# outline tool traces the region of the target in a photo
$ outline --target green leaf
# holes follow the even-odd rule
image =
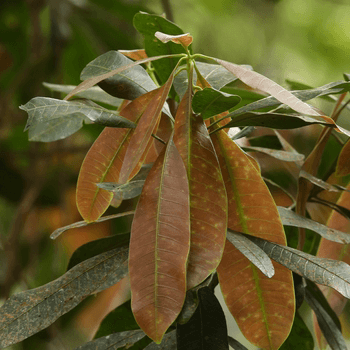
[[[201,115],[204,120],[221,113],[230,109],[236,105],[241,101],[240,97],[236,95],[232,95],[221,92],[212,88],[206,88],[199,91],[193,96],[192,103],[192,107],[194,112]]]
[[[99,86],[105,91],[111,95],[123,99],[132,100],[148,92],[157,88],[157,87],[144,68],[139,65],[137,65],[111,77],[99,82]],[[133,61],[117,51],[109,51],[90,62],[83,70],[80,76],[81,80],[86,80],[96,76],[102,75],[110,72],[120,67],[125,66],[133,62]]]
[[[229,348],[227,336],[227,329],[225,316],[220,304],[212,291],[207,287],[199,289],[198,294],[200,302],[195,312],[190,320],[184,325],[177,324],[177,350],[183,350],[187,349],[210,350],[214,349],[219,350],[228,350]]]
[[[81,246],[76,250],[73,253],[70,259],[68,264],[67,271],[82,262],[97,255],[101,254],[108,251],[128,245],[130,238],[130,233],[126,233],[124,234],[115,235],[108,237],[102,238],[97,240],[91,241]]]
[[[288,337],[279,350],[293,350],[297,349],[310,350],[314,350],[314,343],[312,334],[301,317],[300,317],[299,313],[296,313],[290,335]]]
[[[274,275],[275,271],[270,259],[264,251],[253,243],[247,238],[239,233],[228,229],[227,239],[247,258],[265,275],[270,278]]]
[[[157,31],[172,35],[179,35],[184,33],[177,25],[169,21],[162,16],[139,12],[134,17],[133,23],[135,28],[144,36],[144,43],[146,52],[149,57],[153,56],[175,54],[186,53],[183,47],[172,42],[163,43],[154,36]],[[179,58],[173,57],[153,62],[153,65],[160,80],[161,84],[165,83],[169,77],[178,62]]]
[[[98,86],[95,86],[88,89],[77,94],[76,97],[81,98],[92,100],[96,102],[99,102],[107,104],[111,106],[118,107],[120,106],[123,100],[112,96],[104,91]],[[74,90],[77,87],[74,85],[70,85],[52,84],[44,82],[43,85],[51,91],[67,94]]]
[[[128,248],[117,248],[84,261],[77,265],[57,279],[41,287],[16,294],[8,299],[0,309],[0,347],[5,347],[19,342],[47,327],[61,316],[69,311],[79,304],[83,299],[92,294],[97,293],[115,284],[124,277],[125,277],[128,271],[127,261],[128,257]]]

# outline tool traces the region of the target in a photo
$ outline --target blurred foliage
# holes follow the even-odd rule
[[[42,82],[78,85],[80,73],[87,63],[108,50],[140,48],[142,38],[137,35],[132,23],[133,16],[140,11],[160,14],[165,13],[187,32],[196,37],[194,51],[241,64],[250,64],[257,71],[285,86],[285,79],[294,80],[314,87],[342,79],[342,73],[349,72],[350,22],[350,3],[346,0],[205,0],[150,1],[132,0],[2,0],[0,5],[0,251],[0,304],[12,293],[39,286],[64,273],[70,256],[74,250],[86,242],[126,230],[131,222],[119,220],[111,224],[102,224],[68,233],[54,243],[47,238],[54,229],[80,220],[75,204],[74,189],[80,165],[87,150],[100,131],[100,127],[85,125],[82,130],[67,139],[46,144],[35,142],[29,143],[27,134],[23,132],[27,115],[17,107],[36,96],[63,97],[44,89]],[[18,349],[37,349],[64,348],[68,344],[78,343],[82,336],[75,337],[68,331],[75,319],[66,316],[52,326],[13,348]],[[316,126],[290,132],[289,140],[299,152],[307,155],[312,148],[320,129]],[[339,150],[339,143],[331,138],[320,168],[320,176],[327,174]],[[275,182],[284,185],[292,178],[277,161],[275,167],[261,170],[267,174],[272,174]],[[69,315],[78,315],[93,299],[89,298]],[[318,105],[327,113],[331,112],[332,104],[326,101]],[[339,122],[346,124],[345,118],[350,118],[348,109]],[[126,200],[121,209],[133,205]],[[251,136],[262,136],[260,132]],[[290,240],[294,239],[291,231]]]

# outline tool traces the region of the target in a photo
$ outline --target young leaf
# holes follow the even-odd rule
[[[177,35],[169,35],[158,31],[155,33],[155,37],[161,41],[161,42],[166,43],[170,41],[176,44],[179,44],[186,48],[192,43],[193,39],[193,38],[189,33]]]
[[[151,135],[156,133],[160,120],[162,108],[168,96],[172,83],[175,72],[175,69],[165,84],[161,87],[155,90],[156,93],[149,103],[141,116],[136,128],[130,139],[120,171],[118,183],[124,183],[129,179],[131,174],[137,169],[137,172],[142,165],[143,160],[143,155],[147,153],[153,141]]]
[[[269,349],[277,349],[287,337],[293,322],[294,312],[294,291],[291,273],[286,268],[274,263],[275,274],[271,279],[262,274],[247,258],[230,243],[226,242],[224,253],[220,264],[217,269],[221,288],[226,304],[234,317],[244,335],[249,341],[258,346]],[[232,230],[270,239],[282,244],[286,244],[283,227],[273,200],[259,172],[248,156],[231,140],[225,132],[221,131],[211,135],[222,171],[228,199],[228,227]]]
[[[261,239],[256,237],[249,237],[252,241],[264,250],[270,258],[294,272],[316,283],[328,286],[335,289],[345,297],[350,298],[350,266],[343,262],[335,260],[319,258],[314,256],[292,248],[267,241]]]
[[[272,263],[269,257],[260,248],[253,244],[249,239],[242,235],[229,229],[228,230],[227,240],[234,245],[236,249],[237,249],[257,267],[258,267],[261,272],[266,276],[270,278],[274,275],[274,268]]]
[[[99,82],[99,86],[105,91],[111,95],[123,99],[132,100],[158,87],[156,85],[143,67],[137,65],[111,77]],[[80,76],[81,80],[85,80],[108,73],[114,70],[132,63],[133,62],[118,51],[109,51],[90,62],[83,70]]]
[[[199,289],[198,293],[199,299],[199,304],[192,318],[184,325],[177,324],[177,350],[183,350],[187,349],[210,350],[214,349],[219,350],[228,350],[227,327],[224,313],[219,302],[212,291],[207,287]]]
[[[132,294],[132,308],[136,321],[149,337],[159,344],[165,332],[180,313],[186,294],[186,263],[190,245],[189,198],[188,185],[185,168],[173,141],[171,139],[167,146],[158,158],[147,178],[135,214],[132,226],[130,246],[129,267],[130,282]]]
[[[125,56],[135,61],[147,58],[148,57],[144,49],[136,49],[134,50],[119,50],[117,51],[121,53]]]
[[[304,155],[298,153],[281,151],[279,150],[272,149],[261,147],[244,146],[243,149],[247,151],[255,151],[264,153],[269,155],[277,159],[289,162],[296,162],[301,161],[304,159]]]
[[[105,128],[96,140],[85,157],[79,175],[77,186],[77,206],[80,213],[87,222],[95,221],[105,212],[112,200],[113,194],[96,186],[97,183],[106,182],[113,182],[118,183],[121,169],[127,148],[129,144],[131,136],[134,131],[130,129]],[[139,119],[153,98],[157,94],[157,90],[152,91],[139,97],[126,106],[121,112],[122,115],[135,122]],[[140,169],[135,168],[135,174]]]
[[[194,96],[192,100],[192,107],[194,112],[201,115],[204,120],[221,113],[230,109],[236,105],[241,101],[240,97],[236,95],[231,95],[212,88],[205,88],[205,89],[198,91]]]
[[[187,170],[190,189],[191,233],[191,248],[189,256],[187,281],[189,289],[202,282],[208,275],[214,271],[220,262],[225,242],[227,214],[227,198],[217,158],[205,125],[201,117],[192,114],[191,101],[191,83],[178,108],[175,120],[174,133],[174,141],[180,153]]]
[[[23,292],[10,297],[0,309],[0,347],[5,347],[19,342],[47,327],[64,314],[71,310],[85,298],[90,295],[101,291],[115,284],[127,274],[127,266],[128,248],[117,248],[84,261],[74,267],[59,278],[49,283],[38,288]]]
[[[115,350],[120,349],[125,346],[129,348],[135,343],[137,342],[145,336],[144,332],[140,330],[134,330],[132,331],[126,331],[118,333],[114,333],[104,337],[102,337],[86,343],[76,348],[76,350],[88,350],[109,349],[113,349]]]
[[[235,75],[243,82],[247,85],[255,89],[268,93],[274,97],[279,101],[285,104],[294,110],[302,114],[310,115],[315,116],[321,116],[318,112],[307,104],[303,102],[281,86],[264,76],[256,72],[248,70],[241,66],[225,61],[218,59],[214,60],[220,64],[233,74]]]
[[[313,220],[309,219],[297,214],[293,211],[282,207],[278,207],[279,214],[281,218],[283,225],[289,226],[300,227],[306,228],[318,233],[323,237],[331,241],[340,243],[344,244],[346,243],[350,243],[350,236],[349,234],[329,227],[321,224]]]
[[[350,140],[348,140],[342,149],[340,154],[339,155],[336,168],[336,175],[339,176],[345,176],[349,174],[350,174]]]

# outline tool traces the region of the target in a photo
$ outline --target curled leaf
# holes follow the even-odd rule
[[[193,39],[193,38],[189,33],[177,35],[169,35],[158,31],[155,33],[155,37],[164,43],[171,41],[177,44],[181,44],[183,47],[187,47],[192,43]]]

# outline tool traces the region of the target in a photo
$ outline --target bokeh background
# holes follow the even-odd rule
[[[296,81],[314,87],[342,79],[342,73],[350,73],[350,3],[346,0],[162,0],[1,0],[0,5],[0,305],[8,296],[23,290],[34,288],[49,282],[63,274],[73,251],[86,242],[115,233],[127,231],[130,224],[128,220],[117,220],[70,231],[55,241],[49,239],[50,233],[59,227],[81,220],[75,205],[75,186],[81,162],[90,146],[102,129],[97,126],[86,125],[77,133],[64,140],[50,143],[29,142],[27,134],[23,132],[27,115],[18,107],[36,96],[63,97],[45,89],[41,82],[78,85],[79,75],[86,64],[98,56],[110,50],[142,48],[142,37],[133,29],[132,18],[139,11],[165,15],[194,37],[194,51],[221,58],[239,64],[249,64],[256,70],[286,87],[286,80]],[[70,349],[90,339],[104,316],[129,296],[121,291],[128,281],[122,281],[119,285],[86,300],[78,307],[41,332],[11,349]],[[315,127],[292,132],[292,138],[299,152],[306,154],[310,151],[319,130]],[[343,126],[349,126],[350,114],[348,109],[338,123]],[[332,105],[315,102],[317,106],[330,113]],[[232,319],[229,319],[230,334],[236,334]]]

